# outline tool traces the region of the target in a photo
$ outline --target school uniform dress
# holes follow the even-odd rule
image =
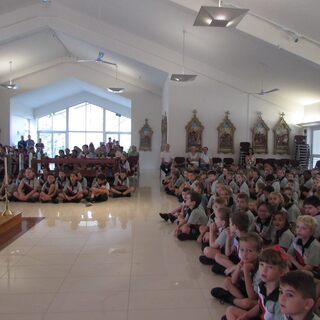
[[[304,320],[320,320],[320,317],[314,313],[312,312],[311,312],[305,316]],[[292,320],[292,319],[289,315],[288,317],[285,315],[281,315],[283,316],[279,319],[282,320]]]
[[[80,192],[82,191],[82,187],[80,182],[77,181],[74,185],[70,182],[66,184],[63,190],[66,194],[67,196],[72,197],[76,195]]]
[[[295,223],[298,217],[301,213],[300,214],[300,210],[297,205],[293,202],[292,202],[284,206],[287,211],[288,222],[291,223]]]
[[[314,237],[319,240],[320,238],[320,212],[319,212],[314,216],[312,216],[316,219],[317,223],[317,227],[314,234]]]
[[[20,183],[23,184],[22,189],[22,190],[25,194],[29,194],[34,189],[39,187],[39,183],[37,179],[35,178],[31,179],[23,178]]]
[[[51,186],[48,182],[45,182],[42,187],[41,190],[43,193],[48,194]]]
[[[105,184],[100,184],[96,181],[92,184],[92,188],[103,189],[110,190],[110,186],[108,182],[104,183]],[[103,195],[96,196],[92,199],[96,202],[100,202],[108,200],[108,195],[106,194],[101,194]]]
[[[59,190],[64,190],[64,187],[69,183],[69,179],[67,178],[66,178],[62,181],[58,176],[56,179],[56,189]]]
[[[261,237],[265,243],[270,243],[272,238],[273,226],[272,221],[272,217],[270,217],[265,221],[264,222],[259,218],[261,217],[256,217],[254,220],[254,224],[255,230]]]
[[[116,176],[113,186],[116,190],[123,192],[127,190],[129,187],[129,180],[126,176],[126,178],[122,180],[119,176]]]
[[[279,288],[277,288],[268,295],[267,296],[267,292],[264,281],[259,283],[257,295],[258,293],[259,315],[259,319],[264,320],[276,320],[280,319],[281,315],[280,307],[278,302],[279,294]]]
[[[273,229],[272,236],[272,242],[273,244],[277,244],[286,251],[289,249],[295,238],[294,234],[293,234],[289,228],[281,230],[279,230]]]
[[[302,240],[297,237],[296,237],[288,250],[288,253],[294,256],[298,263],[302,265],[302,266],[309,265],[313,266],[314,268],[313,272],[318,279],[319,275],[320,255],[320,245],[319,241],[312,236],[311,236],[308,241],[304,244],[303,245]]]
[[[282,190],[287,187],[288,183],[288,181],[286,177],[285,176],[279,179],[280,186],[281,191]]]
[[[193,209],[190,214],[187,220],[187,223],[191,225],[206,225],[208,221],[208,218],[203,208],[199,205],[198,207]]]

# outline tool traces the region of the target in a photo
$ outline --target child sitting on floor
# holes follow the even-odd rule
[[[114,183],[110,189],[111,194],[112,192],[113,197],[119,197],[123,196],[130,197],[133,192],[135,191],[134,187],[130,186],[128,177],[126,171],[122,171],[115,174],[115,179]]]
[[[35,178],[34,173],[32,169],[29,168],[25,170],[25,176],[21,181],[18,187],[17,191],[14,192],[14,196],[17,200],[22,201],[28,201],[33,202],[38,200],[39,198],[39,183],[37,179]]]
[[[259,303],[249,310],[247,311],[241,308],[232,306],[226,309],[226,319],[229,320],[250,319],[273,320],[277,320],[281,318],[280,306],[278,302],[279,292],[279,281],[281,276],[284,275],[287,269],[288,256],[284,253],[280,247],[276,246],[263,250],[259,258],[259,272],[261,280],[260,284],[258,285],[257,292]]]
[[[288,250],[289,258],[293,268],[310,271],[318,275],[318,270],[320,263],[320,244],[317,239],[315,239],[313,235],[316,229],[317,224],[314,218],[310,216],[304,215],[298,217],[296,227],[296,237]]]
[[[204,244],[204,246],[208,246],[209,244],[209,229],[212,224],[214,224],[216,212],[221,208],[225,207],[226,205],[225,200],[222,198],[216,198],[213,204],[212,208],[213,212],[210,215],[208,221],[206,225],[201,225],[199,229],[200,234],[197,240],[200,243]],[[218,231],[217,228],[216,231]]]
[[[220,253],[216,254],[215,257],[212,268],[212,272],[219,274],[225,274],[226,269],[232,267],[236,264],[240,262],[239,253],[239,241],[240,237],[244,236],[248,231],[249,225],[249,220],[248,215],[244,212],[232,212],[230,219],[229,227],[226,230],[226,242],[225,247],[224,254]]]
[[[202,198],[201,194],[192,191],[186,195],[186,205],[189,209],[190,213],[188,213],[184,220],[180,222],[176,230],[177,238],[182,241],[187,240],[196,240],[199,235],[199,226],[202,224],[207,224],[208,218],[205,213],[204,209],[200,206]]]
[[[185,215],[185,208],[186,210],[185,199],[186,195],[189,191],[191,189],[187,188],[185,188],[182,190],[182,194],[183,202],[179,206],[168,213],[159,213],[160,217],[166,221],[170,220],[172,224],[173,223],[174,223],[179,216],[180,214],[183,218]]]
[[[80,202],[83,197],[82,187],[80,182],[78,181],[76,172],[75,174],[73,171],[70,175],[70,179],[66,184],[63,189],[63,191],[59,193],[59,198],[63,200],[63,202],[73,202],[77,203]]]
[[[309,274],[305,272],[296,270],[297,271],[291,271],[282,276],[280,279],[279,299],[280,309],[283,316],[283,320],[287,319],[296,320],[319,320],[320,318],[313,313],[316,301],[316,285],[313,277]]]
[[[43,185],[41,189],[40,196],[40,201],[44,203],[49,202],[58,203],[57,195],[57,191],[55,182],[55,178],[53,174],[49,173],[48,172],[47,178]]]
[[[282,211],[279,211],[274,214],[273,219],[273,227],[274,227],[272,231],[272,244],[274,245],[278,244],[283,250],[287,251],[291,245],[295,237],[291,230],[290,229],[290,225],[287,217],[287,213]]]
[[[212,289],[211,294],[214,297],[220,300],[234,305],[246,310],[252,309],[256,303],[257,297],[254,286],[257,292],[257,287],[259,283],[258,262],[258,258],[261,252],[263,243],[261,237],[253,232],[247,234],[240,238],[240,244],[239,255],[241,260],[238,264],[234,266],[230,277],[226,277],[224,283],[226,289],[218,287]]]
[[[204,254],[199,257],[199,261],[203,264],[208,265],[212,265],[214,261],[215,255],[221,252],[223,252],[226,244],[226,228],[228,228],[231,214],[231,209],[223,206],[215,210],[214,223],[210,223],[209,238],[209,244],[204,248],[203,253]],[[221,199],[220,197],[215,200]]]
[[[270,244],[273,227],[272,222],[272,215],[270,206],[265,202],[261,202],[258,204],[257,211],[257,216],[254,221],[255,230],[254,231],[260,235],[265,245]]]
[[[99,175],[98,173],[96,180],[92,185],[91,189],[90,202],[100,202],[107,201],[108,199],[110,187],[109,183],[106,180],[105,174],[101,173]]]

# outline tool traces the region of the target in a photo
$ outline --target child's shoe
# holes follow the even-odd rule
[[[159,213],[160,217],[166,221],[168,221],[169,217],[169,214],[165,213]]]
[[[212,265],[214,261],[213,259],[209,258],[204,255],[200,255],[202,256],[199,256],[199,260],[202,264],[207,265]]]
[[[235,298],[231,293],[224,289],[219,287],[218,287],[211,289],[211,295],[217,299],[223,302],[230,303],[228,304],[233,304],[234,298]]]

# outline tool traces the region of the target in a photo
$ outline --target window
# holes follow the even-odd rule
[[[312,152],[310,153],[312,153],[311,158],[312,156],[312,167],[314,168],[318,160],[320,160],[320,128],[314,128],[312,131],[312,149],[311,147]]]
[[[126,117],[119,114],[114,113],[110,111],[106,110],[105,114],[106,132],[105,141],[108,141],[109,136],[113,140],[119,141],[119,145],[123,146],[124,150],[128,150],[131,144],[131,119]]]
[[[37,123],[38,137],[41,138],[45,146],[44,151],[50,157],[57,155],[60,149],[70,148],[71,150],[76,146],[80,147],[84,144],[94,143],[95,148],[99,146],[101,142],[107,142],[109,137],[119,142],[124,148],[124,150],[128,150],[131,144],[131,119],[105,109],[96,105],[85,102],[37,119]]]

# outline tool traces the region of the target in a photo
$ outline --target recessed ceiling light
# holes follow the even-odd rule
[[[236,27],[238,24],[249,10],[250,9],[241,9],[237,8],[221,7],[201,6],[200,10],[198,14],[194,23],[194,26],[229,27]]]

